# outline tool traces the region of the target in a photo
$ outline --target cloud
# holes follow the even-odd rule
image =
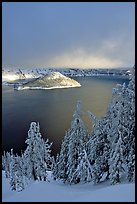
[[[74,50],[70,50],[69,52],[63,53],[60,54],[55,56],[48,61],[48,66],[64,67],[72,67],[79,68],[77,67],[90,68],[94,68],[101,67],[99,68],[114,67],[120,67],[124,65],[124,63],[120,60],[116,59],[112,59],[104,55],[99,52],[99,54],[94,54],[94,52],[90,52],[85,50],[86,49],[80,48],[78,48]],[[109,48],[113,48],[116,46],[113,44],[108,44],[108,50]]]
[[[68,3],[68,5],[64,4],[45,4],[37,3],[37,6],[34,4],[23,3],[21,7],[20,4],[4,4],[2,9],[3,21],[2,33],[3,37],[2,42],[2,50],[3,54],[2,56],[3,66],[16,67],[20,66],[27,67],[86,67],[84,68],[93,67],[112,67],[129,66],[135,62],[135,29],[134,4],[129,3],[99,4],[94,2],[89,4],[74,4]]]

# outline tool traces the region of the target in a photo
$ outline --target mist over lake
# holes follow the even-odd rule
[[[118,83],[128,83],[128,79],[126,77],[110,76],[93,76],[91,77],[72,77],[75,79],[82,85],[81,87],[64,89],[44,90],[26,90],[16,91],[12,88],[8,86],[3,86],[2,89],[2,150],[9,151],[12,147],[14,150],[14,152],[20,153],[21,149],[24,150],[26,146],[25,142],[30,125],[31,121],[35,121],[40,123],[40,131],[42,135],[46,140],[48,137],[50,142],[53,142],[52,149],[52,154],[56,155],[57,152],[59,152],[60,146],[65,134],[65,131],[67,131],[71,124],[72,117],[75,109],[77,100],[82,100],[83,116],[84,122],[85,122],[89,131],[91,131],[91,122],[88,117],[87,110],[92,111],[97,117],[101,117],[105,115],[107,108],[112,96],[112,90],[116,85]]]

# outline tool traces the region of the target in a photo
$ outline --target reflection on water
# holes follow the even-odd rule
[[[49,138],[50,142],[53,142],[52,149],[54,155],[59,151],[60,146],[66,130],[70,127],[71,122],[73,113],[74,112],[77,100],[81,100],[83,105],[83,118],[90,132],[91,129],[91,123],[88,117],[87,111],[90,110],[98,117],[105,115],[107,107],[111,99],[112,95],[112,89],[117,83],[121,83],[125,82],[128,83],[127,79],[107,77],[75,77],[76,80],[81,83],[82,86],[77,88],[62,89],[48,90],[29,90],[15,91],[11,88],[3,86],[2,91],[2,142],[3,150],[9,151],[12,147],[16,152],[20,152],[20,150],[26,148],[25,140],[27,136],[27,134],[31,121],[39,121],[42,135],[45,139]]]

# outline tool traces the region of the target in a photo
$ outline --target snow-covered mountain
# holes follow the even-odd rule
[[[2,82],[15,82],[16,80],[20,80],[25,79],[23,80],[29,79],[42,77],[52,73],[53,72],[59,72],[62,74],[66,76],[86,76],[103,75],[130,75],[130,68],[120,69],[81,69],[75,68],[77,69],[72,68],[68,69],[64,68],[33,68],[29,69],[23,68],[13,68],[15,69],[7,68],[3,68],[2,71]]]
[[[20,86],[19,85],[18,90],[23,89],[47,89],[64,88],[75,87],[79,87],[81,86],[80,83],[79,83],[75,80],[65,76],[62,74],[58,72],[53,72],[43,77],[41,77],[37,79],[31,80],[33,81],[28,82],[22,86]]]
[[[6,69],[2,69],[2,81],[5,82],[13,82],[20,79],[29,79],[38,78],[47,74],[51,72],[48,70],[42,70],[42,73],[40,70],[36,69],[17,69],[19,68],[12,69],[4,68]]]

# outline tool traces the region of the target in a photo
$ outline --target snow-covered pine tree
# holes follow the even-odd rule
[[[122,129],[122,139],[124,143],[125,149],[123,153],[126,160],[126,162],[129,154],[129,153],[131,145],[131,141],[132,133],[134,125],[134,121],[135,115],[132,114],[132,103],[129,94],[129,89],[123,84],[120,91],[119,89],[118,92],[118,96],[119,94],[118,100],[119,98],[117,105],[117,113],[116,117],[121,125]],[[114,125],[114,120],[113,123]],[[120,113],[120,117],[119,115]]]
[[[95,162],[96,154],[95,155],[96,147],[96,142],[97,138],[94,132],[94,131],[98,129],[98,122],[99,122],[97,118],[94,114],[89,111],[88,112],[89,118],[91,119],[92,123],[92,131],[89,135],[89,139],[86,144],[86,149],[88,158],[92,166]]]
[[[132,143],[131,149],[129,153],[128,159],[127,163],[128,161],[127,166],[127,178],[129,182],[131,182],[135,181],[135,143],[133,140],[133,145]]]
[[[58,169],[59,167],[58,163],[59,165],[59,155],[58,153],[54,159],[53,158],[52,165],[52,175],[54,180],[58,179],[59,177],[60,179],[60,173]],[[59,174],[59,175],[58,176],[58,174]]]
[[[27,186],[30,181],[31,177],[32,179],[31,172],[31,166],[29,162],[29,158],[27,156],[25,152],[21,152],[21,161],[22,171],[24,182],[24,186]]]
[[[25,186],[25,180],[24,176],[23,172],[24,174],[23,169],[23,164],[22,157],[21,157],[17,155],[16,155],[15,159],[16,163],[16,169],[17,167],[16,176],[16,187],[17,191],[21,191],[24,190]]]
[[[67,170],[66,174],[67,176],[66,181],[70,183],[76,183],[80,182],[81,177],[79,177],[80,173],[78,172],[79,158],[85,148],[86,143],[88,140],[88,136],[87,129],[82,119],[81,103],[79,100],[77,103],[76,109],[73,115],[73,119],[71,123],[71,126],[69,130],[69,141],[67,145],[68,145],[68,150],[67,167],[66,165]],[[76,171],[77,169],[77,174],[75,173]]]
[[[110,128],[108,134],[108,140],[110,141],[110,145],[111,149],[109,161],[109,173],[110,173],[109,177],[112,184],[114,184],[118,182],[121,182],[121,178],[125,176],[126,166],[127,147],[128,133],[131,130],[128,130],[127,125],[128,121],[124,121],[127,120],[128,120],[126,113],[126,108],[128,108],[126,105],[125,97],[126,93],[126,89],[125,84],[121,85],[118,85],[117,88],[113,94],[112,100],[110,104],[110,106],[107,113],[107,117],[109,118],[109,126]]]
[[[6,155],[5,150],[2,156],[2,170],[5,170],[6,160]]]
[[[38,173],[39,180],[43,180],[46,181],[47,174],[47,170],[51,170],[52,164],[51,149],[52,143],[49,143],[49,139],[48,138],[45,142],[43,138],[41,138],[41,144],[38,148],[40,148],[41,145],[41,153],[40,152],[41,161],[39,162]]]
[[[130,132],[129,130],[128,137],[128,150],[129,154],[127,156],[127,160],[128,176],[127,174],[128,181],[135,181],[135,65],[132,70],[132,74],[130,78],[130,81],[127,89],[128,91],[128,102],[130,102],[129,106],[129,115],[128,119],[129,121],[128,125]]]
[[[50,169],[52,173],[52,177],[54,178],[53,174],[54,168],[54,167],[56,164],[55,160],[55,156],[53,156],[55,155],[51,156],[51,164]]]
[[[95,183],[96,183],[100,182],[103,176],[107,179],[109,174],[109,169],[108,162],[110,149],[110,145],[108,140],[107,137],[107,133],[108,131],[106,127],[107,123],[107,121],[106,117],[100,118],[102,119],[97,119],[91,112],[87,112],[89,113],[89,116],[93,124],[92,131],[90,135],[90,139],[87,143],[87,152],[88,158],[92,167],[92,178],[94,182]]]
[[[19,158],[16,154],[16,157],[13,153],[13,149],[11,149],[11,154],[10,169],[10,185],[12,190],[16,190],[18,191],[21,185],[23,188],[22,183],[23,182],[22,177],[21,171],[22,165],[20,168],[19,164],[20,165],[18,161]]]
[[[11,153],[10,168],[10,184],[11,190],[17,190],[16,186],[17,182],[16,174],[17,168],[17,167],[15,159],[15,155],[13,153],[13,149],[11,149]]]
[[[5,173],[6,178],[10,178],[10,169],[11,157],[10,152],[6,152],[5,154],[4,152],[3,161],[3,165]]]
[[[69,130],[65,132],[67,133],[65,134],[64,139],[61,145],[61,149],[59,154],[57,158],[56,159],[56,170],[54,169],[55,172],[53,173],[55,178],[58,179],[63,179],[64,183],[66,181],[68,176],[67,171],[68,155],[68,147],[70,136],[70,132]]]
[[[136,68],[133,68],[133,72],[131,76],[131,79],[127,87],[126,88],[125,84],[121,85],[119,85],[113,90],[115,91],[113,94],[110,111],[111,109],[111,118],[115,118],[115,121],[113,120],[112,119],[112,124],[115,124],[113,123],[117,120],[117,116],[120,112],[120,122],[123,128],[122,134],[122,138],[125,146],[125,150],[124,155],[127,161],[130,150],[133,139],[135,136],[135,82],[134,69]],[[115,115],[114,113],[115,111]],[[114,128],[114,125],[113,126]]]
[[[39,128],[35,122],[31,122],[29,131],[28,132],[28,136],[25,142],[28,145],[24,153],[25,158],[27,163],[28,163],[28,167],[27,171],[28,169],[27,175],[29,175],[29,179],[32,178],[35,180],[37,179],[36,167],[35,166],[37,162],[37,152],[34,153],[34,151],[35,143],[36,143],[38,138],[42,136],[40,135],[39,134]],[[39,152],[38,153],[39,155]]]
[[[109,122],[108,125],[110,130],[108,134],[108,138],[111,144],[116,144],[119,138],[119,126],[120,128],[122,141],[123,143],[123,147],[122,152],[123,150],[123,156],[126,164],[125,169],[128,168],[128,179],[129,177],[132,181],[131,176],[132,175],[133,176],[134,169],[135,163],[134,164],[135,150],[135,86],[134,67],[131,79],[127,88],[125,84],[121,85],[117,85],[115,89],[113,89],[113,94],[111,103],[107,112],[107,118],[109,118]],[[131,165],[132,167],[132,173],[130,173],[131,169]],[[132,151],[131,152],[131,147],[133,147]],[[113,149],[113,147],[110,148]],[[133,154],[132,155],[132,156],[129,155]]]
[[[47,159],[49,163],[50,151],[51,144],[48,144],[48,139],[45,143],[44,140],[42,138],[40,131],[39,123],[31,122],[29,131],[28,132],[28,137],[25,142],[28,144],[28,145],[24,153],[24,156],[28,165],[27,171],[26,174],[30,180],[31,178],[35,180],[37,179],[40,180],[46,180],[46,176],[47,164],[46,165]]]
[[[57,158],[56,156],[56,165],[55,163],[53,174],[55,179],[61,179],[65,182],[72,183],[76,183],[80,182],[80,174],[78,171],[82,169],[78,168],[80,162],[79,159],[84,149],[86,143],[88,139],[87,129],[82,119],[81,104],[81,103],[79,100],[77,103],[76,109],[73,115],[73,121],[71,122],[71,126],[66,133],[64,139],[62,143],[60,152],[58,156]],[[77,175],[76,173],[77,171]]]
[[[125,161],[123,156],[123,152],[124,146],[121,135],[122,135],[120,127],[118,127],[118,141],[112,145],[112,150],[110,156],[109,163],[110,167],[109,170],[110,174],[109,177],[112,184],[118,183],[122,181],[121,180],[124,174],[125,170],[124,165],[125,167]]]
[[[22,191],[25,188],[24,183],[23,167],[22,162],[22,157],[21,157],[17,155],[15,156],[13,153],[13,149],[11,149],[11,153],[10,168],[10,185],[12,190]]]
[[[53,162],[51,154],[51,147],[53,143],[49,143],[49,139],[48,138],[45,142],[42,138],[43,142],[42,143],[44,142],[43,151],[42,150],[43,154],[42,157],[44,158],[44,162],[47,167],[47,170],[51,170],[52,166],[52,162]]]
[[[92,169],[91,165],[87,156],[86,150],[84,148],[83,150],[79,155],[78,159],[78,163],[76,171],[74,173],[74,177],[79,178],[81,183],[81,181],[85,182],[88,182],[92,180]]]

